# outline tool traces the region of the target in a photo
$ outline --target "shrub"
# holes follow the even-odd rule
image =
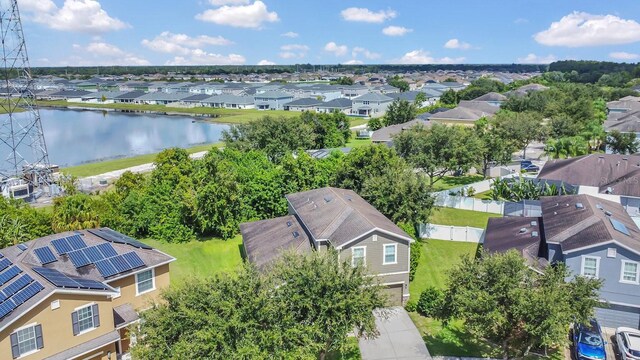
[[[409,301],[405,306],[405,310],[409,312],[416,312],[417,310],[417,305],[415,301]]]
[[[429,317],[435,317],[438,313],[443,301],[444,296],[442,291],[433,287],[427,287],[421,294],[417,304],[417,310],[421,315]]]
[[[418,266],[422,251],[422,245],[420,241],[415,241],[417,242],[412,243],[410,247],[410,268],[409,281],[413,281]]]

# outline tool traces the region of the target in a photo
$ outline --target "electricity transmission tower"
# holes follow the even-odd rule
[[[35,188],[40,188],[47,194],[52,181],[50,165],[39,112],[35,104],[33,80],[31,74],[17,0],[0,0],[0,37],[2,49],[0,63],[0,112],[5,113],[0,115],[0,181],[13,178],[23,179]]]

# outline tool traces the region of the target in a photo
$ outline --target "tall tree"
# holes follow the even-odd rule
[[[480,161],[481,144],[473,129],[460,126],[450,126],[435,124],[428,128],[418,126],[403,131],[394,137],[394,147],[400,156],[413,166],[428,175],[431,186],[448,174],[459,170],[465,172]]]
[[[381,144],[371,146],[355,148],[345,157],[337,170],[334,182],[334,186],[350,189],[358,193],[362,191],[365,181],[388,171],[395,172],[401,172],[408,167],[393,149]]]
[[[507,165],[511,160],[513,152],[517,150],[517,149],[511,139],[501,137],[499,133],[494,131],[494,124],[486,118],[482,118],[475,123],[475,132],[478,137],[481,146],[480,148],[481,168],[482,174],[486,177],[488,176],[489,168],[493,165]]]
[[[507,111],[499,111],[494,118],[495,128],[502,138],[510,139],[516,144],[518,148],[523,150],[523,158],[526,158],[526,149],[534,140],[542,140],[546,134],[546,130],[542,123],[542,118],[540,114],[533,112],[516,113]]]
[[[95,208],[94,201],[89,195],[83,194],[78,194],[70,196],[55,198],[52,219],[52,227],[55,232],[60,232],[74,230],[79,230],[89,228],[95,228],[100,226],[100,217]]]
[[[446,105],[457,105],[460,100],[457,92],[452,89],[449,89],[442,93],[440,97],[439,101]]]
[[[614,153],[621,154],[633,154],[638,152],[640,147],[640,141],[637,137],[635,133],[622,133],[616,130],[611,130],[607,135],[606,140],[606,144],[609,149]]]
[[[396,75],[386,80],[388,84],[397,88],[402,92],[404,92],[409,91],[410,87],[408,82],[402,79],[399,75]]]
[[[415,105],[405,100],[396,99],[389,105],[384,116],[383,121],[384,126],[388,126],[396,124],[401,124],[411,120],[415,119],[417,112]]]

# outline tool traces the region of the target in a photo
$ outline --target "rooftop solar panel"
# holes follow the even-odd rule
[[[54,269],[40,268],[34,268],[32,269],[48,281],[54,285],[58,287],[69,288],[78,288],[79,284],[71,279],[65,275]]]
[[[110,257],[117,256],[118,254],[110,243],[102,243],[98,245],[97,246],[98,250],[103,254],[105,258]]]
[[[609,219],[614,229],[628,236],[630,236],[630,234],[627,228],[623,223],[612,217],[609,218]]]
[[[74,250],[78,250],[84,248],[88,247],[87,246],[83,239],[82,239],[80,235],[76,234],[71,236],[67,237],[67,240],[71,246]]]
[[[62,238],[60,239],[56,239],[51,241],[51,244],[55,249],[59,255],[62,255],[67,253],[71,251],[73,251],[73,249],[69,243],[68,242],[66,238]]]
[[[6,283],[23,271],[15,265],[10,267],[5,271],[1,273],[0,274],[0,286],[4,285]]]
[[[4,302],[8,297],[6,296],[1,292],[0,293],[0,303]]]
[[[105,258],[105,257],[99,250],[97,246],[93,246],[82,249],[82,250],[91,263],[94,263]]]
[[[25,244],[21,243],[16,246],[22,251],[24,251],[28,249],[28,248]]]
[[[9,260],[5,258],[1,260],[0,261],[0,271],[2,271],[7,268],[11,265],[12,265],[12,262]]]
[[[153,248],[145,244],[123,234],[117,232],[108,228],[102,228],[100,229],[95,229],[87,230],[91,233],[107,241],[124,244],[127,244],[138,248],[147,249],[151,249]]]
[[[11,297],[17,292],[29,284],[33,281],[33,278],[27,274],[26,274],[20,277],[16,280],[9,284],[3,291],[4,295],[10,298]]]
[[[39,292],[45,288],[39,282],[35,281],[14,295],[12,299],[15,305],[19,305],[27,301],[34,296]]]
[[[67,254],[69,258],[72,262],[74,264],[75,268],[79,268],[88,265],[92,263],[87,257],[82,249],[78,250],[77,250],[70,252]]]
[[[133,269],[144,266],[145,265],[144,261],[140,258],[138,254],[134,252],[130,252],[122,255],[127,262],[128,262],[132,269]]]
[[[121,273],[132,269],[132,268],[122,255],[119,255],[108,259],[118,272],[119,273]]]
[[[11,313],[17,306],[10,300],[9,300],[0,304],[0,318],[2,318]]]
[[[118,272],[108,259],[107,259],[99,261],[95,263],[95,265],[98,270],[103,277],[109,277],[118,273]]]
[[[38,248],[34,249],[34,252],[36,256],[43,265],[46,264],[57,261],[56,257],[48,246]]]
[[[75,278],[72,280],[76,281],[83,289],[105,290],[109,290],[109,288],[101,282],[93,280],[79,278]]]

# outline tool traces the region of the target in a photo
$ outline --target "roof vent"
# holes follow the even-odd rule
[[[605,215],[610,216],[612,216],[612,213],[609,211],[604,211]]]
[[[533,220],[535,221],[531,221],[530,225],[533,226],[537,226],[537,221]]]
[[[521,228],[519,231],[520,234],[523,234],[527,232],[527,229],[525,228]]]
[[[613,188],[611,187],[607,187],[605,191],[607,194],[612,194],[613,192]]]
[[[292,233],[294,238],[298,238],[300,236],[299,232],[295,231]]]
[[[598,156],[600,159],[604,159],[604,157],[605,156],[602,155]]]
[[[622,160],[626,161],[629,159],[627,157],[623,157]]]
[[[531,236],[532,237],[538,237],[538,232],[536,231],[532,231]]]
[[[565,207],[569,207],[570,205],[571,204],[567,203],[566,202]]]
[[[332,201],[332,197],[327,195],[327,196],[324,197],[324,201],[327,203],[331,202]]]
[[[557,212],[555,211],[552,213],[555,215],[557,215]]]
[[[579,202],[575,204],[576,209],[584,209],[584,205],[580,202]]]
[[[597,205],[596,203],[596,208],[602,210],[604,210],[602,205],[598,203]]]
[[[292,222],[291,221],[287,221],[287,227],[291,227],[292,226]]]

